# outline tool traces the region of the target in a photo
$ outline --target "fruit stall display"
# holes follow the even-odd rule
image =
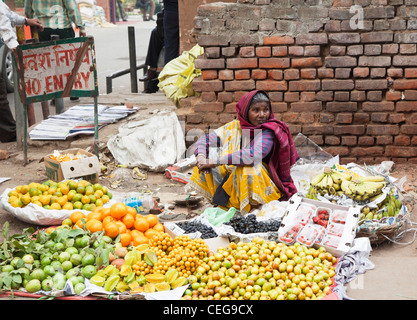
[[[99,183],[93,184],[85,180],[78,181],[72,180],[57,182],[49,180],[42,183],[32,182],[26,185],[21,185],[17,186],[12,190],[8,192],[8,203],[15,208],[23,208],[31,203],[39,206],[45,209],[50,209],[59,210],[63,209],[68,210],[81,210],[92,211],[95,207],[99,207],[109,202],[112,198],[112,194],[107,187],[103,186]]]
[[[366,236],[370,238],[372,244],[378,244],[396,235],[404,224],[407,213],[406,207],[401,203],[398,193],[394,185],[381,175],[359,176],[348,172],[348,170],[338,170],[335,168],[324,167],[323,172],[317,175],[310,181],[310,185],[307,191],[306,198],[311,199],[320,200],[324,197],[334,203],[347,203],[350,205],[355,205],[361,208],[358,224],[358,236]]]
[[[0,247],[0,287],[2,291],[9,292],[58,296],[65,292],[64,296],[89,297],[103,297],[101,289],[106,293],[104,297],[108,299],[111,295],[141,299],[147,295],[162,292],[180,292],[181,299],[313,299],[324,297],[330,292],[335,271],[336,258],[323,247],[313,248],[297,243],[289,245],[256,237],[249,242],[237,241],[211,251],[203,238],[192,238],[186,234],[173,236],[166,232],[165,228],[156,215],[143,215],[121,202],[117,202],[108,207],[97,206],[87,213],[74,209],[69,218],[63,220],[60,226],[51,226],[35,231],[30,227],[21,234],[8,236],[8,225],[3,226],[3,242]],[[254,232],[277,229],[280,225],[259,224],[249,216],[233,220],[229,223],[236,228],[245,226],[245,230]],[[191,232],[202,225],[182,222],[179,226]],[[208,237],[215,236],[208,227],[202,234]]]

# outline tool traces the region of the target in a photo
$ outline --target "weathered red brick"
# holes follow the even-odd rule
[[[394,81],[393,88],[397,90],[404,90],[413,89],[417,89],[417,81],[413,80],[401,79],[394,79]]]
[[[353,69],[353,76],[356,78],[365,78],[369,76],[369,68],[367,67],[358,67]]]
[[[224,104],[221,102],[213,102],[209,103],[196,103],[194,106],[194,111],[196,112],[200,112],[204,113],[209,112],[216,112],[218,113],[223,111],[224,109]]]
[[[411,140],[409,136],[401,135],[394,137],[394,145],[397,146],[407,146],[411,144]]]
[[[330,56],[326,56],[328,57],[325,57],[325,66],[328,67],[332,68],[343,67],[356,67],[357,65],[357,60],[355,57],[347,56],[338,56],[334,57]]]
[[[295,80],[293,81],[289,81],[289,90],[292,91],[316,91],[320,90],[321,85],[320,84],[320,80],[303,80],[299,81]]]
[[[355,136],[342,136],[341,139],[341,145],[354,146],[357,144],[357,137]]]
[[[376,146],[372,147],[356,147],[351,149],[350,155],[358,157],[369,156],[369,155],[376,156],[382,156],[384,153],[384,148],[380,146]]]
[[[264,46],[260,47],[256,47],[256,51],[255,49],[256,55],[258,57],[270,57],[271,55],[271,47],[269,46]]]
[[[255,87],[255,81],[252,79],[248,79],[250,80],[230,81],[225,81],[224,85],[225,91],[246,91],[253,90],[257,87]]]
[[[293,68],[313,67],[321,67],[323,63],[321,58],[315,57],[310,57],[308,58],[293,58],[291,62]]]
[[[335,80],[323,79],[322,82],[322,90],[352,90],[354,87],[354,81],[350,79],[348,80]]]
[[[286,44],[286,45],[290,44],[294,44],[294,38],[290,36],[268,36],[263,38],[263,44],[266,45],[281,45]]]
[[[387,70],[387,75],[390,77],[395,78],[399,78],[403,77],[403,69],[401,68],[390,68],[388,69]]]
[[[289,80],[295,80],[299,79],[300,75],[298,74],[300,73],[298,69],[285,69],[284,72],[284,79]]]
[[[267,75],[268,74],[267,78],[269,79],[276,80],[283,80],[283,71],[281,70],[268,70],[268,71]]]
[[[347,124],[352,123],[353,115],[350,113],[340,113],[336,115],[336,120],[335,118],[336,123],[343,124]]]
[[[226,69],[224,70],[220,70],[219,73],[218,78],[221,80],[233,80],[234,78],[234,72],[235,71]]]
[[[388,118],[389,114],[388,113],[380,112],[375,112],[371,114],[371,121],[375,123],[386,123],[388,122]]]
[[[328,42],[328,38],[326,33],[312,33],[308,34],[302,34],[296,37],[296,43],[298,44],[305,45],[309,45],[313,44],[314,45],[323,44],[327,44]]]
[[[325,143],[328,145],[334,146],[335,145],[339,145],[340,143],[340,137],[336,136],[325,136]]]
[[[259,68],[288,68],[290,65],[290,59],[288,58],[277,58],[274,57],[270,58],[259,58]]]
[[[383,101],[377,102],[367,101],[362,103],[362,110],[366,112],[370,112],[387,111],[394,111],[395,109],[394,102],[390,101]]]
[[[223,91],[223,82],[219,80],[203,80],[202,77],[198,77],[193,80],[192,84],[194,91],[198,92],[209,91]]]
[[[290,46],[288,49],[288,53],[289,55],[298,56],[303,56],[304,54],[304,47],[300,46]]]
[[[367,132],[365,132],[369,135],[398,135],[399,133],[399,126],[397,125],[389,125],[383,124],[385,125],[379,125],[369,124],[367,127]]]
[[[343,112],[356,112],[358,108],[357,106],[357,102],[343,102],[331,101],[326,103],[326,111],[331,112],[336,112],[334,113]]]
[[[269,91],[286,91],[287,89],[287,82],[285,81],[279,81],[271,80],[267,79],[269,80],[256,81],[256,89],[260,90]]]
[[[358,145],[365,146],[375,145],[374,144],[374,137],[368,136],[360,136],[362,137],[358,137]]]
[[[386,89],[388,86],[387,80],[385,79],[383,80],[356,80],[356,89],[361,90],[375,90]]]
[[[390,114],[389,115],[389,122],[392,123],[399,123],[404,122],[406,121],[406,117],[404,113],[392,113]]]
[[[202,70],[202,78],[205,80],[212,80],[217,79],[218,74],[217,70]]]
[[[316,101],[315,96],[315,92],[313,91],[307,91],[305,92],[301,92],[300,95],[300,100],[303,101]]]
[[[276,113],[283,113],[288,111],[288,108],[287,103],[279,102],[275,103],[271,103],[271,107],[273,112]]]
[[[402,95],[401,92],[402,91],[387,91],[386,94],[386,100],[391,101],[396,101],[400,100]]]
[[[243,58],[250,58],[255,57],[255,47],[253,46],[244,46],[246,47],[241,47],[239,52],[239,56]]]
[[[301,69],[301,78],[308,79],[315,79],[317,74],[317,70],[315,69]]]
[[[236,69],[253,68],[257,68],[258,66],[258,59],[256,58],[228,58],[227,61],[227,67],[231,69]]]
[[[365,126],[363,125],[337,125],[339,126],[334,126],[334,134],[337,135],[349,135],[347,134],[356,135],[363,135],[365,132]]]
[[[204,102],[212,102],[216,101],[216,93],[214,92],[202,92],[201,95],[201,100]]]
[[[238,80],[245,80],[250,79],[250,71],[247,69],[242,69],[240,70],[236,70],[235,73],[235,79]]]
[[[389,157],[405,157],[403,158],[416,157],[417,155],[417,147],[412,147],[394,146],[386,146],[385,151],[385,155]]]
[[[413,124],[403,124],[402,126],[401,124],[400,131],[401,133],[411,135],[416,135],[417,133],[417,126]]]
[[[417,68],[405,68],[404,71],[405,74],[403,75],[407,78],[417,78]]]
[[[362,33],[361,36],[361,42],[364,43],[385,43],[392,42],[393,38],[393,31],[382,31],[378,32],[374,32]]]
[[[218,101],[220,102],[229,103],[233,101],[233,94],[230,92],[219,92],[218,95]]]
[[[322,79],[325,78],[333,78],[334,76],[334,69],[330,68],[326,68],[324,69],[318,69],[318,78]]]
[[[260,80],[268,78],[267,77],[267,71],[263,69],[255,69],[253,70],[252,71],[252,78],[256,80]]]
[[[225,61],[223,58],[215,59],[209,59],[197,58],[196,60],[195,58],[194,64],[196,69],[203,69],[201,70],[208,69],[224,69],[225,67]]]
[[[272,56],[278,56],[282,57],[283,56],[287,56],[288,54],[288,47],[286,46],[276,46],[272,47]]]
[[[318,101],[314,101],[316,102],[297,102],[291,103],[291,111],[296,112],[321,112],[322,110],[322,103]]]

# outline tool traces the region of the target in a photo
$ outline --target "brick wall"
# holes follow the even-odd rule
[[[184,99],[180,104],[188,110],[184,114],[186,130],[199,129],[207,132],[235,118],[235,104],[243,94],[254,89],[262,89],[269,93],[276,116],[288,124],[293,135],[302,133],[333,155],[339,155],[342,163],[351,162],[372,164],[391,159],[398,163],[404,162],[417,163],[417,0],[240,0],[236,3],[214,3],[199,6],[194,21],[193,35],[198,38],[198,44],[205,48],[205,54],[195,60],[195,66],[202,70],[202,75],[194,80],[193,87],[198,96]]]

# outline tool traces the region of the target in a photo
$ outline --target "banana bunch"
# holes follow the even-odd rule
[[[391,189],[390,193],[386,195],[385,199],[377,204],[376,208],[371,208],[367,206],[363,206],[359,219],[360,224],[367,220],[379,220],[386,217],[394,217],[398,215],[402,206],[401,201],[396,197],[393,189]]]
[[[386,185],[384,176],[369,176],[353,180],[351,175],[334,170],[326,166],[323,171],[323,172],[313,178],[310,183],[310,187],[307,194],[309,198],[316,199],[318,194],[324,195],[327,194],[337,196],[345,195],[359,202],[369,201],[373,197],[375,197],[382,193],[382,188]]]
[[[341,185],[343,181],[350,181],[352,177],[348,174],[347,174],[333,170],[329,167],[325,167],[323,172],[313,178],[310,182],[310,188],[308,193],[316,196],[319,192],[322,195],[326,194],[339,195],[339,197],[342,193],[341,189]]]
[[[383,188],[386,184],[384,180],[386,179],[381,176],[374,176],[362,178],[355,180],[346,181],[346,180],[341,183],[341,189],[345,195],[351,198],[356,201],[360,202],[367,201],[373,197],[377,196],[377,195],[381,194]]]

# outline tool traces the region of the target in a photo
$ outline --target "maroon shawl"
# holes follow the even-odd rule
[[[248,118],[248,111],[253,97],[256,93],[261,92],[265,93],[268,96],[265,91],[255,90],[244,95],[236,105],[236,109],[240,123],[242,129],[250,130],[252,134],[254,130],[264,129],[268,129],[274,132],[275,138],[273,149],[268,163],[270,176],[283,195],[283,196],[280,200],[288,200],[297,190],[291,177],[290,170],[291,166],[298,160],[298,154],[294,145],[290,131],[287,125],[281,121],[276,119],[271,107],[270,113],[270,117],[268,121],[256,127],[249,123]]]

